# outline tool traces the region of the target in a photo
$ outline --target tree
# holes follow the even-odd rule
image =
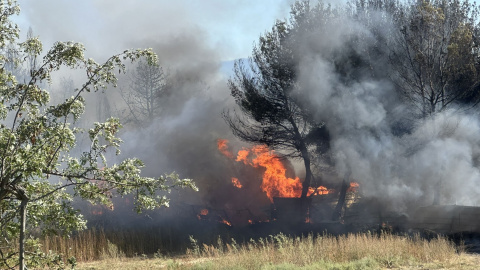
[[[307,23],[313,23],[303,19],[320,18],[318,17],[309,17],[309,13],[318,12],[329,13],[320,5],[311,9],[308,2],[297,2],[292,9],[292,17],[289,23],[282,21],[277,21],[271,31],[260,37],[258,46],[254,46],[248,67],[243,61],[236,61],[234,68],[234,77],[228,82],[231,93],[240,108],[242,115],[225,113],[224,117],[235,135],[244,141],[263,144],[274,149],[279,149],[283,151],[285,157],[303,158],[306,174],[302,186],[301,198],[305,198],[312,179],[311,162],[311,152],[312,141],[306,138],[313,132],[323,128],[323,124],[315,121],[307,108],[298,98],[299,90],[296,83],[297,75],[296,69],[299,59],[294,48],[301,35],[300,31],[303,27],[307,27]]]
[[[123,59],[131,61],[143,57],[151,64],[156,64],[156,55],[150,50],[128,50],[112,56],[102,64],[98,64],[92,59],[85,58],[83,45],[71,42],[57,42],[45,55],[39,64],[31,67],[31,76],[22,84],[5,68],[10,60],[5,53],[10,45],[18,42],[18,27],[8,19],[19,12],[19,8],[14,1],[1,1],[0,10],[0,134],[0,269],[12,269],[18,265],[20,269],[41,267],[41,259],[51,260],[56,259],[40,252],[34,238],[28,237],[28,233],[31,228],[41,228],[44,233],[58,233],[65,234],[85,227],[85,222],[79,212],[73,208],[70,202],[74,196],[96,203],[110,205],[112,196],[134,193],[136,211],[168,205],[168,199],[157,191],[165,191],[175,186],[197,188],[190,179],[179,179],[177,174],[166,175],[156,178],[141,176],[142,161],[135,158],[128,158],[117,164],[108,164],[106,156],[112,149],[119,155],[121,140],[115,136],[121,127],[119,120],[111,118],[103,123],[95,123],[92,128],[85,132],[75,126],[76,121],[80,118],[84,110],[85,102],[84,95],[88,92],[105,89],[107,85],[116,83],[115,73],[124,71]],[[58,104],[51,104],[49,92],[38,85],[42,82],[51,80],[51,74],[63,67],[86,71],[87,81],[73,92],[73,96]],[[18,43],[19,57],[13,59],[16,65],[23,65],[28,57],[38,57],[42,52],[42,45],[38,38],[32,37],[24,42]],[[76,149],[76,141],[83,133],[91,140],[88,149]],[[18,246],[12,243],[19,238]]]
[[[167,87],[167,82],[166,75],[163,70],[158,64],[152,65],[143,61],[139,61],[135,71],[132,75],[132,80],[128,91],[122,91],[122,97],[127,104],[129,113],[125,120],[127,122],[132,122],[141,126],[150,123],[155,117],[160,116],[162,96],[166,93]]]
[[[419,1],[408,6],[403,6],[398,21],[398,34],[393,44],[391,65],[397,73],[393,77],[405,97],[415,108],[420,118],[430,117],[456,103],[469,103],[475,105],[480,100],[479,89],[479,51],[478,34],[479,30],[477,24],[478,8],[467,1],[439,1]]]
[[[479,10],[475,3],[471,3],[467,0],[459,0],[449,1],[434,0],[430,1],[418,1],[413,4],[403,6],[396,22],[398,31],[396,36],[392,43],[391,66],[395,72],[392,76],[404,98],[414,108],[413,112],[417,120],[435,117],[437,113],[441,112],[456,105],[463,105],[476,106],[480,100],[480,51],[478,19]],[[439,204],[439,189],[442,185],[438,184],[434,190],[434,197],[433,204]]]

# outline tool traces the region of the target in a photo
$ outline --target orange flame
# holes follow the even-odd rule
[[[262,191],[264,191],[269,199],[273,202],[273,197],[295,198],[301,196],[302,188],[302,183],[298,177],[290,178],[286,176],[286,169],[283,164],[273,150],[270,150],[264,145],[253,146],[251,149],[244,148],[238,151],[236,159],[237,162],[242,162],[247,165],[250,165],[256,168],[260,167],[265,169],[261,186]],[[234,155],[227,150],[228,141],[224,139],[218,139],[217,142],[218,148],[221,153],[230,158]],[[307,196],[314,195],[322,195],[331,193],[326,187],[321,186],[316,188],[309,188]],[[241,188],[242,186],[237,177],[231,179],[234,186]]]
[[[235,187],[240,189],[241,187],[242,189],[242,185],[238,179],[239,178],[232,177],[232,183]]]
[[[323,186],[320,186],[316,188],[316,189],[312,187],[309,187],[307,194],[307,196],[318,195],[325,195],[331,193],[332,191],[327,189],[327,188]]]
[[[290,178],[286,177],[286,170],[279,158],[273,151],[269,151],[266,146],[260,145],[262,146],[254,146],[251,150],[245,149],[238,152],[237,161],[242,161],[246,164],[250,164],[254,167],[261,167],[266,169],[263,175],[263,181],[260,187],[266,194],[269,199],[273,202],[273,197],[301,197],[302,185],[300,180],[298,177],[294,178]],[[251,154],[253,157],[250,163],[247,158]]]
[[[308,215],[305,220],[305,223],[309,223],[309,224],[313,223]]]
[[[221,223],[225,224],[229,226],[232,226],[230,222],[225,219],[222,219]]]
[[[227,146],[228,140],[224,139],[218,139],[217,142],[217,146],[220,152],[227,157],[231,159],[233,159],[233,154],[229,151]]]
[[[248,159],[247,159],[249,154],[249,150],[244,149],[239,151],[238,152],[236,161],[240,162],[241,160],[244,164],[248,164]]]
[[[355,182],[351,182],[349,187],[347,191],[348,192],[357,192],[359,187],[359,183]]]
[[[198,220],[202,220],[202,217],[206,217],[204,216],[208,215],[209,212],[208,209],[202,209],[198,215],[197,216]]]

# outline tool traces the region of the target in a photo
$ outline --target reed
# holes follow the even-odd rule
[[[175,239],[171,229],[152,228],[148,230],[119,230],[105,231],[101,229],[90,229],[76,234],[69,238],[61,237],[44,237],[41,242],[45,251],[51,250],[63,254],[65,259],[74,255],[80,263],[90,262],[96,265],[94,269],[116,269],[113,262],[118,261],[125,265],[130,259],[138,266],[155,261],[154,265],[168,267],[174,269],[225,269],[233,267],[239,269],[266,269],[278,267],[285,269],[303,268],[307,269],[342,268],[360,269],[405,267],[431,263],[438,265],[445,265],[458,259],[463,251],[446,238],[440,236],[429,239],[422,238],[418,234],[402,236],[389,233],[372,233],[368,232],[335,236],[326,234],[311,234],[304,236],[289,236],[282,233],[239,243],[233,238],[226,242],[225,238],[208,236],[210,241],[199,240],[191,236],[188,244],[186,239]],[[184,251],[174,254],[165,252],[172,249]],[[156,260],[145,260],[154,256]],[[109,262],[102,268],[102,262]]]
[[[190,258],[211,258],[212,260],[196,265],[201,269],[223,269],[234,266],[239,269],[263,269],[272,266],[282,266],[281,269],[305,267],[335,268],[336,265],[350,266],[354,269],[361,268],[387,268],[417,265],[421,263],[446,262],[459,257],[459,250],[452,242],[443,237],[437,237],[429,240],[423,239],[418,235],[410,236],[400,236],[387,233],[376,234],[368,233],[350,234],[338,236],[309,234],[303,237],[291,237],[281,234],[253,240],[239,246],[233,239],[228,243],[223,243],[220,239],[216,245],[198,245],[192,238],[192,247],[187,253]],[[182,266],[177,268],[188,268],[191,266]]]

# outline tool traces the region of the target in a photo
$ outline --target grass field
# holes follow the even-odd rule
[[[480,264],[480,256],[466,253],[444,237],[437,237],[429,240],[423,239],[418,236],[399,236],[387,233],[381,234],[361,233],[340,236],[318,235],[310,235],[303,237],[291,237],[281,234],[238,244],[233,240],[225,243],[219,238],[215,244],[209,245],[197,243],[195,239],[191,238],[191,248],[184,254],[173,256],[166,256],[159,254],[149,255],[138,255],[132,258],[128,258],[119,254],[114,254],[109,258],[106,253],[101,260],[79,263],[77,269],[184,269],[393,269],[477,269]]]

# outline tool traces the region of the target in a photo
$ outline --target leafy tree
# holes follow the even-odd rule
[[[122,61],[127,60],[132,61],[142,56],[151,64],[156,65],[156,55],[149,50],[128,50],[112,56],[102,64],[97,63],[92,59],[85,58],[83,45],[71,42],[57,42],[45,55],[40,63],[31,66],[30,78],[23,83],[18,82],[15,77],[6,67],[14,60],[16,65],[23,65],[28,58],[40,56],[42,52],[42,45],[38,38],[32,37],[24,42],[18,43],[19,28],[8,19],[21,11],[14,1],[1,1],[0,6],[0,209],[0,269],[11,269],[18,265],[20,269],[41,267],[42,264],[59,262],[59,258],[41,253],[34,237],[27,236],[32,229],[39,228],[44,233],[67,234],[72,231],[85,228],[85,222],[79,212],[73,208],[70,202],[74,196],[96,203],[110,205],[112,196],[134,193],[136,211],[168,205],[168,198],[158,195],[158,191],[166,191],[175,186],[197,188],[190,179],[179,179],[176,174],[165,175],[158,178],[145,177],[141,176],[142,161],[135,158],[128,158],[117,164],[108,164],[106,156],[112,148],[119,155],[121,140],[115,136],[121,127],[119,120],[111,118],[103,123],[95,123],[91,129],[84,131],[74,126],[84,111],[85,103],[84,95],[88,92],[105,89],[107,85],[116,83],[115,73],[124,71],[125,67]],[[39,86],[42,81],[51,81],[51,74],[63,67],[84,70],[88,79],[67,100],[57,104],[50,103],[50,94]],[[84,133],[91,140],[88,149],[75,149],[77,140]],[[12,59],[7,57],[6,53],[11,44],[18,45],[18,57]]]
[[[458,0],[450,1],[433,0],[429,1],[420,1],[401,6],[401,11],[396,21],[398,31],[392,42],[391,66],[395,72],[391,76],[408,104],[413,105],[412,111],[418,120],[433,117],[438,113],[455,105],[463,105],[476,106],[480,100],[480,52],[478,16],[479,10],[475,3],[471,3],[467,0]],[[434,197],[433,204],[439,204],[439,192],[442,185],[438,184],[434,190]]]
[[[132,73],[132,79],[128,91],[122,91],[122,96],[128,107],[128,115],[125,119],[126,122],[132,122],[141,126],[149,123],[160,114],[162,97],[165,94],[168,87],[166,75],[162,68],[158,64],[152,65],[143,61],[139,61],[136,68],[135,72]]]
[[[419,1],[413,4],[403,6],[398,21],[398,34],[392,45],[392,66],[396,72],[394,78],[407,101],[414,105],[420,118],[430,117],[456,103],[469,103],[475,105],[480,100],[479,89],[479,59],[480,45],[478,41],[478,8],[467,0],[439,1]]]

